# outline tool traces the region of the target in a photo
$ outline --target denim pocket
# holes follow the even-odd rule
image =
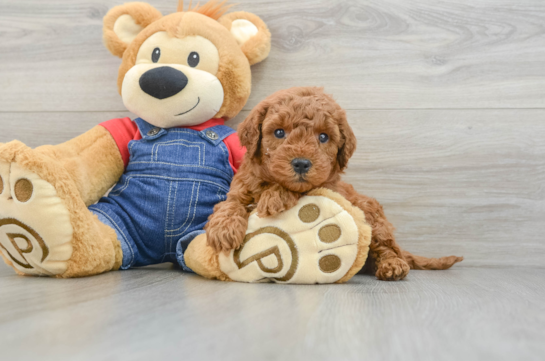
[[[165,230],[167,235],[174,238],[183,236],[189,232],[203,228],[212,212],[215,205],[221,201],[226,199],[227,190],[222,187],[211,182],[201,181],[195,181],[193,182],[179,182],[171,193],[168,206],[166,228]]]
[[[180,236],[184,234],[191,226],[195,220],[196,214],[199,208],[199,197],[201,189],[201,183],[198,181],[190,181],[184,182],[176,181],[172,181],[169,186],[165,224],[165,231],[169,237]]]
[[[206,163],[206,142],[203,140],[190,141],[185,139],[175,139],[156,143],[152,146],[150,160],[153,163],[157,163],[175,165],[180,165],[180,160],[183,160],[183,165],[204,166]]]

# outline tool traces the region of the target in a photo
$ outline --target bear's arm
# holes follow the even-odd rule
[[[116,143],[123,160],[125,169],[128,165],[130,156],[128,148],[129,142],[133,140],[139,140],[142,138],[139,130],[135,122],[126,116],[125,118],[118,118],[107,121],[99,124],[108,130]]]
[[[124,162],[116,142],[111,134],[105,127],[98,125],[79,136],[64,143],[54,146],[48,145],[37,148],[39,151],[61,163],[68,173],[74,182],[82,198],[86,205],[91,205],[100,199],[119,179],[124,171]]]

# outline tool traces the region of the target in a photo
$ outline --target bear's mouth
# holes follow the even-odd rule
[[[199,105],[200,101],[200,97],[198,97],[197,103],[191,108],[188,110],[179,114],[175,115],[176,116],[180,116],[188,113],[193,110]]]

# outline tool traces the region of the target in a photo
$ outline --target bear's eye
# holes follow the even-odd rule
[[[196,52],[191,52],[188,57],[187,61],[189,66],[191,67],[195,67],[199,64],[200,58],[198,53]]]
[[[155,48],[152,53],[152,59],[153,63],[157,63],[160,57],[161,53],[159,48]]]
[[[329,136],[326,134],[324,133],[322,133],[319,135],[319,139],[320,143],[325,143],[329,140]]]
[[[274,132],[275,137],[279,139],[281,139],[285,137],[285,131],[282,129],[276,129]]]

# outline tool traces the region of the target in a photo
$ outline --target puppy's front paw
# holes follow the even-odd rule
[[[207,236],[207,244],[217,252],[228,251],[239,248],[244,239],[248,224],[245,218],[238,216],[234,216],[226,218],[224,217],[216,217],[212,216],[205,228]]]
[[[262,218],[265,217],[271,217],[290,209],[294,207],[298,203],[299,197],[293,193],[279,187],[273,187],[263,192],[258,202],[257,209],[258,216]]]
[[[376,277],[380,280],[389,281],[395,281],[400,280],[405,278],[409,272],[410,268],[406,262],[400,258],[391,258],[382,261],[379,263],[377,265]]]
[[[278,197],[274,197],[268,193],[262,195],[258,203],[257,208],[258,216],[262,218],[266,217],[270,217],[282,212],[286,209],[283,202]]]

